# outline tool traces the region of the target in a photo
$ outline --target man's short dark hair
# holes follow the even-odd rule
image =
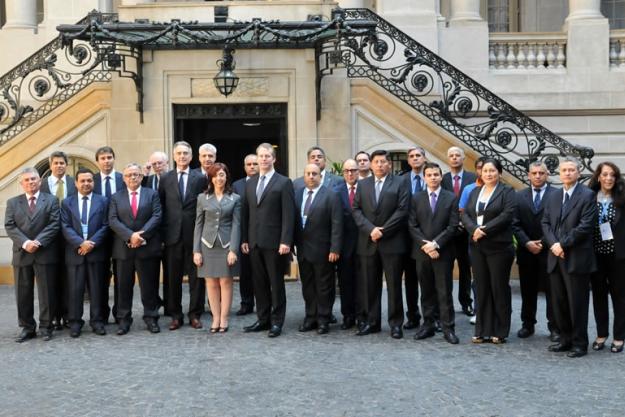
[[[388,151],[384,150],[375,150],[375,151],[371,153],[370,159],[371,161],[377,156],[382,156],[388,161],[390,160]]]
[[[424,174],[427,169],[438,169],[441,176],[442,176],[442,170],[439,164],[438,164],[434,162],[426,162],[423,167],[423,172]]]
[[[75,179],[78,180],[80,174],[91,174],[93,178],[94,174],[90,169],[89,169],[85,167],[82,167],[78,169],[75,174]]]
[[[107,154],[112,154],[114,159],[115,157],[115,153],[112,147],[108,146],[104,146],[102,147],[101,147],[96,150],[95,157],[96,162],[97,162],[100,155]]]
[[[310,158],[310,154],[314,151],[320,151],[324,158],[326,157],[325,151],[320,147],[318,146],[313,146],[307,150],[307,158],[308,160]]]
[[[371,156],[368,152],[364,151],[359,151],[359,153],[358,151],[354,157],[354,160],[357,160],[358,155],[362,154],[366,155],[369,160],[371,160]]]
[[[50,164],[52,164],[53,160],[53,159],[58,158],[63,158],[63,159],[67,165],[68,161],[68,158],[66,154],[64,152],[60,151],[55,151],[50,154],[49,159]]]

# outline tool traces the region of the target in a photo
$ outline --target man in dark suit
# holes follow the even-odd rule
[[[576,358],[587,354],[588,342],[587,326],[588,320],[590,274],[596,270],[596,262],[593,246],[593,233],[597,223],[597,209],[595,194],[583,184],[577,183],[580,175],[579,163],[575,158],[567,157],[559,165],[559,175],[564,189],[551,194],[545,202],[542,223],[543,234],[549,251],[547,269],[550,275],[551,291],[555,320],[560,332],[560,342],[548,347],[551,352],[568,352],[567,357]]]
[[[25,194],[8,199],[5,214],[5,229],[13,244],[12,259],[19,324],[22,330],[15,340],[20,343],[35,337],[37,324],[34,319],[34,281],[36,278],[38,293],[40,334],[46,342],[52,338],[52,311],[54,311],[54,286],[58,269],[59,251],[58,233],[60,229],[60,218],[58,200],[52,195],[40,192],[41,180],[35,168],[25,168],[20,174],[20,184]]]
[[[158,191],[161,176],[169,171],[169,163],[167,154],[161,151],[156,151],[151,154],[147,163],[143,168],[144,177],[141,185],[152,189]],[[169,282],[167,273],[168,269],[165,256],[161,256],[162,272],[162,297],[159,297],[159,303],[164,309],[164,315],[169,317],[168,304],[168,284]],[[149,173],[153,170],[153,174]]]
[[[517,207],[514,221],[512,226],[517,243],[517,261],[519,273],[522,301],[521,315],[522,327],[517,333],[519,338],[526,338],[534,334],[535,329],[538,291],[542,288],[545,292],[546,306],[546,313],[551,340],[557,343],[558,333],[554,320],[550,292],[549,277],[547,271],[547,265],[548,249],[543,242],[543,233],[541,225],[544,209],[544,201],[556,190],[547,183],[549,173],[545,164],[539,160],[530,164],[528,173],[528,177],[531,186],[517,192]]]
[[[358,179],[360,180],[371,176],[372,175],[371,171],[371,167],[370,154],[364,151],[358,151],[354,158],[357,163],[359,171]]]
[[[203,143],[198,149],[198,158],[201,166],[193,170],[203,175],[208,179],[208,171],[212,165],[216,162],[217,148],[213,145],[209,143]]]
[[[326,163],[327,163],[325,151],[320,146],[313,146],[307,150],[307,158],[308,164],[315,164],[320,168],[321,174],[321,185],[323,185],[330,189],[343,182],[343,178],[326,170]],[[304,177],[299,177],[293,181],[294,190],[298,190],[305,187]]]
[[[177,167],[162,176],[159,187],[160,200],[163,212],[162,232],[165,246],[166,263],[168,268],[167,275],[169,280],[168,309],[172,319],[168,330],[176,330],[183,325],[182,294],[182,283],[183,275],[187,274],[190,294],[188,317],[190,324],[194,329],[202,328],[201,316],[204,311],[205,301],[205,289],[204,280],[197,277],[197,269],[193,262],[193,237],[195,224],[197,197],[207,188],[207,179],[203,174],[190,169],[189,165],[192,159],[192,148],[187,142],[179,141],[174,144],[173,151],[173,158]]]
[[[335,263],[339,260],[343,234],[343,215],[339,196],[333,190],[321,185],[320,168],[315,164],[308,164],[304,171],[304,179],[305,187],[298,190],[295,195],[296,208],[300,208],[296,229],[295,242],[305,304],[305,318],[299,330],[305,332],[316,328],[319,335],[328,333],[333,304],[335,279]]]
[[[441,189],[442,171],[439,165],[434,163],[426,163],[424,167],[424,175],[427,188],[413,196],[409,216],[409,229],[412,240],[412,256],[416,261],[417,273],[421,287],[421,303],[424,320],[423,324],[415,335],[415,339],[419,340],[434,336],[437,318],[439,314],[445,340],[453,345],[459,342],[455,332],[453,297],[453,241],[459,222],[458,199],[452,192]]]
[[[65,265],[67,272],[68,304],[68,317],[71,337],[79,337],[84,323],[82,319],[85,287],[87,282],[90,298],[90,324],[94,332],[99,335],[107,334],[105,330],[103,299],[102,292],[106,290],[105,282],[108,272],[106,268],[110,253],[107,244],[109,240],[108,213],[108,200],[104,197],[93,193],[93,173],[85,168],[81,168],[77,171],[75,184],[78,191],[77,196],[68,197],[63,202],[61,208],[61,227],[65,242]]]
[[[346,159],[343,164],[343,173],[344,183],[335,186],[334,191],[339,195],[343,211],[343,241],[340,257],[337,266],[338,279],[340,288],[341,310],[343,317],[341,329],[346,330],[352,328],[356,322],[360,323],[367,319],[362,309],[366,302],[358,300],[358,295],[362,293],[357,291],[358,266],[358,258],[356,251],[358,236],[358,228],[352,216],[352,208],[358,186],[358,167],[356,161],[352,159]]]
[[[378,150],[371,153],[371,161],[373,176],[360,181],[354,198],[353,215],[360,232],[358,241],[357,252],[361,259],[361,279],[357,288],[365,294],[367,318],[366,322],[361,323],[357,335],[366,335],[381,331],[381,311],[382,273],[386,277],[388,298],[388,321],[391,328],[391,337],[398,339],[403,337],[402,325],[403,319],[402,280],[402,260],[407,250],[406,224],[409,207],[409,194],[404,179],[390,174],[391,168],[388,151]]]
[[[254,296],[252,276],[252,272],[249,254],[245,254],[241,253],[239,260],[240,267],[239,284],[241,301],[240,308],[235,314],[239,316],[245,315],[253,313],[254,307]],[[242,197],[245,195],[245,187],[248,180],[258,173],[258,164],[256,154],[248,154],[244,160],[244,169],[246,173],[246,177],[240,179],[231,184],[235,193]]]
[[[141,292],[141,299],[144,309],[143,318],[150,333],[157,333],[161,331],[158,325],[159,309],[158,295],[159,263],[161,252],[161,239],[160,235],[161,209],[158,193],[150,188],[141,187],[142,169],[138,164],[130,163],[124,170],[123,176],[127,188],[115,194],[111,199],[109,213],[109,225],[114,234],[112,255],[116,262],[116,274],[119,282],[118,335],[127,334],[132,323],[132,303],[135,278],[135,272],[138,276]]]
[[[411,255],[411,251],[407,251],[404,255],[403,261],[404,273],[404,286],[407,309],[406,314],[407,321],[404,325],[404,329],[414,329],[419,327],[421,316],[418,303],[419,297],[418,276],[415,261]],[[409,198],[418,193],[425,188],[423,168],[426,162],[426,157],[425,150],[421,147],[417,146],[409,149],[407,153],[407,159],[410,170],[401,176],[405,179],[406,186],[409,193]],[[410,236],[406,234],[406,244],[409,248],[412,243]]]
[[[468,316],[474,316],[473,302],[471,296],[471,269],[468,251],[469,245],[468,235],[465,229],[460,227],[454,239],[455,255],[458,265],[458,300],[461,305],[463,313]],[[460,198],[464,189],[467,185],[475,183],[477,178],[476,174],[464,170],[463,166],[465,158],[465,154],[463,149],[455,146],[448,149],[447,154],[450,171],[443,176],[442,185],[443,189],[453,192],[456,197]]]
[[[55,151],[49,156],[50,174],[47,178],[42,180],[41,191],[55,195],[58,200],[60,206],[65,198],[76,194],[76,187],[74,183],[74,178],[66,174],[68,161],[67,155],[61,151]],[[53,311],[53,321],[55,330],[63,330],[63,325],[67,326],[68,303],[67,280],[65,266],[62,258],[63,252],[59,252],[60,260],[58,264],[59,269],[56,276],[58,281],[55,284],[55,293],[53,296],[55,300],[55,311]],[[63,241],[62,233],[59,231],[59,241]]]
[[[114,169],[115,159],[115,152],[110,146],[105,146],[97,149],[95,155],[95,159],[100,171],[94,175],[94,186],[93,193],[104,196],[109,200],[118,191],[126,188],[122,174]],[[113,268],[111,269],[111,261],[105,268],[110,271],[105,280],[105,291],[102,292],[104,307],[104,317],[105,323],[108,322],[109,313],[112,313],[112,317],[116,320],[117,314],[118,292],[117,278],[115,275],[115,266],[113,260]],[[109,289],[112,276],[114,284],[114,290],[113,305],[112,310],[109,306]],[[109,252],[112,245],[112,235],[108,241]]]
[[[284,282],[284,275],[289,259],[294,234],[295,214],[293,187],[291,180],[274,171],[275,151],[271,144],[263,143],[258,146],[256,151],[259,168],[259,175],[253,177],[247,182],[242,202],[241,226],[242,230],[242,253],[249,253],[253,272],[254,293],[256,298],[258,320],[252,325],[245,327],[245,332],[254,332],[269,330],[268,337],[278,337],[281,333],[286,310],[286,298]]]

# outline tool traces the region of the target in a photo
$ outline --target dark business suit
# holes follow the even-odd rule
[[[169,280],[168,309],[172,319],[183,322],[182,297],[182,283],[183,275],[187,274],[190,294],[188,317],[190,321],[194,319],[199,319],[204,311],[205,301],[205,285],[204,280],[197,277],[197,268],[193,263],[193,240],[196,214],[197,198],[207,187],[207,180],[204,175],[194,170],[190,170],[183,201],[180,195],[178,181],[178,173],[176,169],[161,175],[159,187],[160,200],[163,212],[163,219],[161,231],[165,246],[165,254],[168,270],[167,275]]]
[[[35,204],[35,211],[31,213],[26,195],[22,194],[8,200],[5,215],[5,230],[13,243],[12,258],[18,314],[19,327],[34,333],[36,326],[34,318],[34,279],[37,280],[40,328],[52,330],[52,311],[54,311],[54,287],[58,268],[60,244],[58,240],[60,225],[59,205],[56,197],[49,194],[40,192]],[[34,253],[28,253],[21,246],[28,240],[38,240],[42,246]]]
[[[469,255],[469,243],[470,237],[464,228],[460,228],[454,238],[455,255],[458,265],[458,300],[463,308],[472,306],[471,287],[471,265]],[[475,183],[477,177],[475,173],[469,172],[463,170],[462,178],[460,182],[460,189],[456,197],[460,198],[465,187],[470,184]],[[443,189],[454,192],[452,174],[448,171],[443,177],[441,185]]]
[[[445,331],[454,331],[454,323],[455,319],[453,301],[453,263],[454,249],[453,240],[459,223],[458,198],[451,192],[441,189],[433,212],[430,202],[427,186],[424,191],[419,192],[413,196],[409,216],[409,230],[412,240],[412,247],[411,256],[415,259],[418,277],[421,288],[421,303],[424,320],[424,326],[434,329],[437,311],[440,315],[441,325]],[[438,245],[439,258],[433,259],[419,248],[424,245],[426,241],[435,241]]]
[[[597,271],[591,275],[591,284],[593,303],[593,307],[598,337],[609,337],[609,312],[608,295],[611,299],[613,308],[613,340],[625,340],[625,279],[623,279],[623,271],[625,271],[625,214],[622,206],[614,205],[614,218],[610,223],[613,236],[614,249],[612,253],[601,253],[598,249],[597,242],[601,242],[601,235],[598,224],[595,230],[595,252],[597,260]],[[606,212],[606,218],[602,218],[602,209],[599,209],[599,224],[610,220]]]
[[[536,322],[537,296],[540,289],[545,289],[546,314],[549,331],[558,331],[554,319],[550,292],[549,277],[547,271],[547,260],[549,248],[543,238],[541,222],[544,211],[544,203],[549,195],[557,190],[549,185],[544,190],[538,209],[534,206],[532,187],[526,188],[517,192],[517,206],[513,226],[514,235],[517,241],[517,262],[519,270],[521,293],[522,299],[521,318],[524,328],[533,329]],[[542,240],[543,248],[539,254],[535,255],[527,250],[526,243],[535,240]]]
[[[93,329],[104,326],[105,322],[102,292],[108,290],[105,286],[105,280],[108,275],[107,262],[110,257],[109,248],[107,244],[109,240],[108,213],[108,201],[105,197],[91,193],[91,204],[87,214],[87,236],[85,240],[83,236],[79,207],[83,202],[83,196],[79,194],[65,199],[61,207],[61,227],[65,242],[65,265],[67,273],[68,303],[68,319],[71,326],[81,328],[84,324],[82,318],[83,314],[85,286],[87,282],[90,296],[90,324]],[[93,250],[86,255],[79,255],[78,248],[87,239],[95,243]]]
[[[309,190],[308,188],[299,189],[295,196],[296,205],[299,209],[296,217],[295,242],[305,304],[305,323],[312,324],[327,325],[330,320],[333,304],[335,280],[335,264],[328,261],[329,253],[340,254],[343,235],[343,216],[341,204],[339,197],[333,190],[321,186],[314,196],[304,223],[304,219],[301,215]]]
[[[245,254],[241,253],[239,260],[240,268],[239,285],[241,301],[241,309],[252,312],[254,307],[254,295],[251,266],[249,254]],[[234,182],[232,186],[234,192],[243,198],[245,194],[245,186],[247,182],[247,176]]]
[[[544,204],[544,214],[542,220],[542,228],[547,247],[551,248],[555,243],[560,243],[564,251],[565,259],[558,258],[550,251],[548,257],[547,270],[550,276],[554,316],[560,332],[560,343],[565,346],[569,346],[586,351],[588,344],[588,336],[587,332],[589,300],[589,285],[590,275],[597,270],[592,238],[597,219],[596,195],[584,185],[578,182],[567,204],[563,209],[563,189],[551,194]]]
[[[514,257],[513,237],[512,224],[516,208],[516,199],[514,190],[509,186],[500,182],[492,193],[487,205],[478,213],[477,207],[479,195],[483,187],[477,187],[471,193],[465,211],[461,214],[461,219],[468,233],[471,238],[478,227],[477,219],[478,215],[483,215],[483,225],[486,236],[475,242],[471,239],[471,260],[475,280],[477,301],[475,336],[480,337],[492,337],[505,338],[509,335],[512,307],[511,308],[510,271]]]
[[[168,302],[169,282],[167,273],[168,269],[165,255],[161,257],[162,271],[162,297],[159,297],[159,304],[164,307],[164,315],[169,316],[168,306]],[[160,177],[155,174],[152,174],[148,176],[143,178],[141,186],[145,187],[150,188],[158,192],[159,185],[160,181]]]
[[[65,262],[63,260],[63,250],[59,252],[60,259],[58,265],[58,270],[56,275],[55,292],[53,296],[55,300],[55,311],[52,312],[53,320],[60,325],[62,320],[67,321],[68,309],[68,286],[65,266]],[[74,178],[66,174],[65,179],[65,193],[63,198],[69,197],[75,195],[77,191]],[[52,194],[48,181],[51,176],[42,179],[40,191]],[[59,231],[58,241],[63,243],[63,236],[61,231]],[[59,206],[61,206],[63,199],[59,200]]]
[[[264,326],[269,324],[282,327],[286,310],[286,298],[284,282],[284,275],[290,258],[289,254],[281,255],[277,252],[281,243],[292,247],[294,236],[295,209],[293,187],[290,179],[274,172],[271,178],[266,184],[259,202],[256,193],[259,182],[259,175],[255,175],[246,182],[245,195],[242,199],[242,243],[248,243],[253,274],[254,292],[256,298],[258,322]]]
[[[366,321],[366,313],[362,307],[365,303],[360,301],[358,297],[357,282],[359,271],[359,260],[356,251],[359,231],[352,215],[352,209],[349,199],[349,193],[346,183],[335,186],[334,190],[340,198],[343,214],[343,235],[341,253],[337,266],[338,280],[340,289],[341,309],[341,313],[344,319]]]
[[[159,273],[159,261],[161,254],[161,240],[159,227],[161,223],[161,207],[158,193],[150,188],[141,187],[136,218],[132,214],[129,196],[130,191],[126,189],[115,194],[111,199],[109,211],[109,225],[114,234],[112,256],[116,261],[116,273],[119,285],[119,303],[117,313],[120,327],[128,328],[132,322],[132,303],[135,278],[135,272],[138,276],[141,293],[141,299],[144,309],[143,319],[147,322],[156,322],[159,317],[158,287]],[[137,248],[130,248],[128,244],[132,233],[143,230],[142,237],[147,243]]]
[[[419,309],[419,283],[416,262],[411,255],[411,251],[407,250],[403,258],[404,280],[404,287],[407,310],[406,315],[407,320],[418,326],[421,316]],[[401,178],[405,180],[405,184],[409,197],[409,207],[414,194],[418,193],[426,187],[422,174],[419,176],[420,180],[418,183],[411,178],[411,170],[401,175]],[[412,243],[411,236],[407,233],[405,234],[407,247],[411,247]],[[406,223],[407,226],[407,218]]]
[[[111,312],[114,319],[117,317],[118,289],[117,278],[115,274],[115,270],[114,259],[112,269],[110,259],[109,264],[105,265],[106,269],[110,271],[105,279],[105,290],[102,295],[104,304],[104,317],[106,323]],[[94,175],[94,184],[93,193],[108,197],[110,202],[111,196],[106,196],[106,190],[102,188],[102,173],[100,171]],[[122,173],[115,171],[114,175],[115,187],[116,192],[127,188],[124,182]],[[111,277],[113,278],[114,284],[114,295],[112,310],[109,306],[109,290]],[[110,235],[108,245],[110,253],[114,236]]]
[[[388,297],[388,321],[391,328],[401,326],[403,322],[402,279],[402,259],[407,251],[406,225],[409,206],[409,194],[403,178],[388,174],[385,179],[377,204],[375,198],[375,175],[360,181],[355,197],[353,211],[354,219],[360,231],[357,246],[357,252],[361,259],[361,280],[358,284],[358,289],[366,294],[363,298],[366,302],[365,309],[367,313],[367,324],[374,328],[379,328],[381,320],[382,273],[386,277]],[[383,237],[374,243],[370,237],[370,233],[376,227],[383,227]]]

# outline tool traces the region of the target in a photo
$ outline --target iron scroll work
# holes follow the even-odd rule
[[[540,161],[545,162],[554,183],[559,181],[556,177],[561,157],[575,156],[581,163],[582,180],[586,180],[592,175],[592,160],[595,151],[591,148],[572,144],[524,114],[427,48],[376,14],[367,9],[344,9],[345,20],[372,20],[376,22],[376,32],[370,36],[358,38],[338,37],[331,42],[324,44],[319,51],[320,73],[331,74],[336,68],[345,68],[349,78],[368,78],[404,102],[459,139],[481,155],[499,159],[505,170],[521,181],[528,183],[527,171],[531,162]]]
[[[116,16],[93,12],[76,25],[59,25],[60,36],[30,58],[0,79],[0,146],[93,81],[110,81],[112,72],[133,79],[137,92],[137,110],[143,115],[143,51],[175,49],[259,49],[314,48],[317,56],[317,103],[319,116],[321,79],[339,68],[345,70],[348,77],[369,79],[428,118],[480,154],[499,159],[505,170],[521,181],[527,182],[526,173],[530,162],[541,161],[545,163],[551,175],[555,175],[561,158],[568,155],[577,157],[583,166],[583,177],[589,177],[594,150],[568,142],[524,114],[443,59],[368,9],[340,9],[336,8],[329,20],[314,18],[301,22],[264,21],[257,19],[247,22],[206,23],[173,21],[166,23],[144,21],[118,22]]]

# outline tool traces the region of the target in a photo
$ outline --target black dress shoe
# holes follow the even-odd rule
[[[408,320],[403,326],[404,329],[409,330],[415,329],[419,327],[419,320]]]
[[[444,332],[443,336],[446,341],[451,344],[457,344],[459,343],[459,339],[458,338],[453,331],[448,331],[450,332]]]
[[[321,324],[318,326],[317,333],[321,335],[323,334],[327,334],[329,331],[329,325],[324,323],[325,324]]]
[[[471,305],[467,305],[462,307],[462,312],[467,316],[471,317],[475,315],[475,313],[473,308]]]
[[[106,331],[104,326],[102,325],[101,325],[93,328],[93,332],[97,335],[104,336],[102,335],[106,335]]]
[[[237,316],[241,316],[245,315],[250,314],[253,312],[253,308],[249,308],[245,307],[242,306],[236,313]]]
[[[49,341],[51,340],[53,336],[53,332],[52,329],[40,329],[40,336],[42,337],[43,341]]]
[[[155,322],[151,321],[153,322],[148,322],[146,323],[147,327],[147,330],[151,333],[155,334],[160,332],[160,328],[157,322]]]
[[[298,330],[301,332],[307,332],[312,330],[317,329],[317,322],[305,322],[301,324]]]
[[[342,330],[346,330],[351,328],[355,325],[355,321],[353,318],[349,317],[345,317],[343,320],[343,322],[340,327]]]
[[[277,325],[272,325],[268,333],[268,337],[273,338],[277,337],[281,335],[281,327]]]
[[[256,322],[249,326],[244,327],[244,332],[256,332],[265,331],[270,329],[270,325],[261,323],[257,320]]]
[[[517,333],[517,336],[520,338],[527,338],[533,335],[535,331],[533,325],[532,327],[526,326],[528,327],[523,326]]]
[[[127,334],[129,330],[129,327],[124,326],[120,326],[118,329],[116,334],[120,336],[123,335]]]
[[[556,331],[552,331],[554,330],[550,331],[550,335],[549,338],[551,342],[555,343],[559,343],[560,341],[560,334]]]
[[[37,336],[35,331],[31,330],[23,329],[20,333],[16,338],[15,341],[18,343],[22,343]]]
[[[371,325],[365,323],[359,330],[356,334],[357,336],[361,336],[368,335],[373,333],[377,333],[381,331],[381,327],[379,325],[375,326],[371,326]]]
[[[548,350],[551,352],[566,352],[571,350],[572,346],[569,344],[556,343],[558,344],[549,345]]]
[[[72,327],[74,328],[70,328],[70,337],[75,338],[76,338],[80,337],[81,333],[81,329],[77,327]]]
[[[393,326],[390,333],[391,337],[395,339],[399,339],[403,338],[403,332],[401,326]]]
[[[59,320],[57,321],[53,321],[52,325],[53,329],[59,331],[63,330],[64,327],[61,321]]]
[[[332,313],[329,320],[329,324],[336,324],[338,321],[335,315],[333,314]]]
[[[439,320],[436,320],[434,326],[435,332],[437,333],[441,333],[443,330],[441,324]]]
[[[574,347],[567,353],[567,357],[572,358],[578,358],[587,355],[587,351],[586,350],[579,347]]]
[[[416,340],[421,340],[432,337],[435,335],[435,330],[433,327],[425,326],[421,326],[417,332],[414,336],[415,341]]]
[[[356,326],[358,331],[360,331],[368,324],[364,321],[357,321]]]

